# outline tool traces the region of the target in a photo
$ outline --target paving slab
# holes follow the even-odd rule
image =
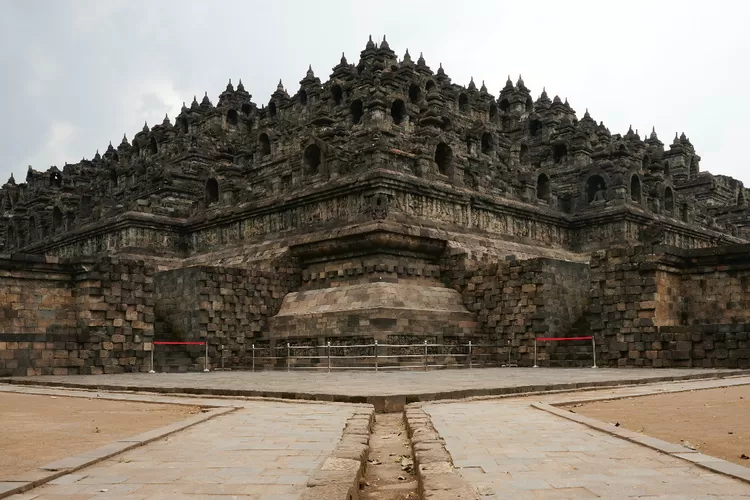
[[[14,384],[41,384],[53,386],[110,390],[133,390],[153,392],[214,395],[271,397],[287,399],[315,400],[373,404],[378,411],[401,411],[405,404],[413,402],[554,390],[650,383],[686,379],[725,377],[750,373],[746,370],[700,369],[655,369],[579,368],[575,369],[551,368],[478,368],[476,369],[382,372],[369,372],[335,371],[330,373],[297,371],[288,372],[272,371],[259,372],[235,371],[149,374],[145,373],[106,375],[16,377],[0,380]]]
[[[252,499],[271,498],[302,499],[309,480],[314,477],[323,463],[336,448],[349,421],[363,411],[361,407],[339,405],[309,404],[302,405],[259,401],[247,403],[241,408],[173,435],[76,471],[25,493],[9,497],[18,500],[65,498],[124,498],[135,499],[225,495]]]
[[[458,472],[483,498],[545,499],[604,498],[611,499],[642,498],[727,500],[750,497],[750,484],[702,468],[689,462],[590,428],[580,424],[531,407],[529,401],[505,399],[448,403],[427,403],[420,406],[430,417],[433,425],[443,439]]]

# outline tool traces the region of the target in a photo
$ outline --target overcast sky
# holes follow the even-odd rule
[[[637,0],[619,1],[489,1],[339,0],[302,1],[106,0],[1,0],[0,5],[0,92],[4,97],[4,119],[0,121],[0,185],[14,172],[17,182],[24,181],[27,164],[39,170],[92,157],[97,149],[103,152],[110,139],[116,147],[125,132],[130,140],[146,121],[151,125],[178,114],[181,104],[207,91],[214,105],[229,79],[241,79],[257,104],[266,104],[280,77],[291,94],[297,90],[309,63],[324,82],[344,51],[350,63],[356,63],[370,33],[381,40],[384,33],[399,57],[408,48],[415,59],[421,51],[434,72],[440,63],[454,82],[467,85],[471,76],[496,96],[510,73],[515,81],[520,73],[535,99],[545,86],[550,96],[567,97],[580,118],[587,107],[595,121],[603,120],[612,133],[625,133],[630,124],[644,136],[654,126],[664,144],[670,144],[676,131],[686,133],[702,157],[702,170],[734,176],[750,187],[750,162],[746,149],[750,135],[750,107],[747,92],[750,87],[750,1]]]

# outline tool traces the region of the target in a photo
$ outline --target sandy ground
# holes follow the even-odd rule
[[[745,466],[750,467],[750,460],[741,458],[742,454],[750,457],[750,385],[712,389],[623,399],[604,402],[588,403],[568,408],[578,413],[607,422],[618,422],[627,429],[635,431],[670,442],[681,444],[686,441],[701,452]]]
[[[181,420],[200,411],[199,407],[100,400],[93,399],[13,394],[0,392],[0,481],[12,479],[15,475],[62,458],[75,455],[125,437],[131,436]]]

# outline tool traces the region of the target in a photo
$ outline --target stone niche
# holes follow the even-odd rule
[[[472,339],[476,337],[476,320],[464,305],[459,293],[441,282],[438,260],[445,252],[447,241],[419,235],[401,233],[390,229],[372,228],[350,234],[291,246],[290,250],[302,266],[302,284],[299,290],[285,295],[278,314],[269,320],[269,341],[314,342],[353,340],[368,341],[408,341],[427,340],[439,342],[450,342],[461,338]]]

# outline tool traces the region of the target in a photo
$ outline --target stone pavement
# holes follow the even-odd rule
[[[562,499],[605,498],[610,500],[632,498],[697,499],[721,500],[750,498],[750,485],[700,468],[687,462],[592,429],[529,406],[529,401],[505,399],[444,404],[423,404],[422,409],[430,415],[433,425],[443,438],[462,477],[485,498],[542,499]]]
[[[75,499],[142,499],[195,497],[210,498],[228,495],[248,499],[299,499],[308,480],[336,446],[348,419],[356,408],[342,405],[294,404],[278,402],[244,402],[245,407],[150,444],[127,452],[60,478],[26,493],[8,497],[16,500]]]
[[[363,403],[368,396],[415,395],[426,395],[428,399],[439,399],[449,394],[453,398],[496,393],[506,393],[513,389],[539,390],[557,388],[574,389],[578,385],[602,385],[645,382],[651,380],[657,381],[665,377],[715,376],[750,372],[746,371],[710,369],[624,369],[610,368],[589,369],[537,368],[477,368],[448,370],[372,372],[352,371],[324,372],[294,371],[290,372],[276,371],[255,372],[243,371],[231,371],[149,374],[145,373],[104,375],[19,377],[9,379],[19,383],[64,384],[70,387],[144,388],[174,390],[194,389],[196,393],[220,393],[224,391],[231,395],[287,397],[317,395],[340,396],[342,401]]]

